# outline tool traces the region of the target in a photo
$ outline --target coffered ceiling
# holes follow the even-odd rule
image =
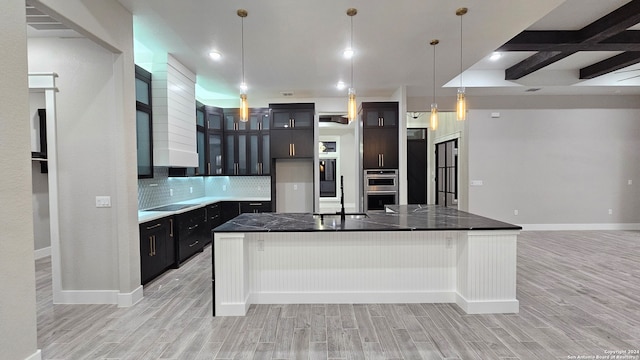
[[[633,64],[591,79],[580,79],[580,70],[622,53],[612,48],[602,48],[563,54],[559,60],[516,79],[506,80],[505,71],[528,59],[544,57],[542,48],[524,48],[519,51],[504,51],[498,60],[488,60],[495,50],[513,43],[523,31],[578,31],[631,1],[627,0],[494,0],[472,1],[428,0],[353,0],[349,1],[271,0],[212,1],[208,0],[117,0],[134,14],[136,63],[148,66],[155,55],[168,52],[197,74],[198,97],[205,100],[237,99],[240,77],[240,19],[236,14],[237,8],[247,9],[249,14],[244,23],[245,70],[250,98],[286,101],[285,92],[296,98],[346,96],[346,90],[337,90],[335,84],[340,80],[349,83],[350,75],[349,61],[343,58],[342,52],[349,42],[349,20],[346,9],[354,6],[359,12],[353,19],[354,85],[359,96],[388,97],[401,86],[406,86],[408,96],[432,96],[433,48],[429,45],[430,39],[440,39],[436,49],[436,83],[439,96],[453,95],[460,82],[460,29],[463,34],[463,83],[470,95],[481,95],[640,94],[640,64]],[[212,61],[208,55],[212,49],[222,53],[220,61]],[[458,7],[467,7],[469,11],[462,19],[454,14]],[[640,30],[640,26],[633,24],[626,30]]]

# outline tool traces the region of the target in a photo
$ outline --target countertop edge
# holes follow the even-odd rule
[[[173,204],[195,204],[193,206],[175,211],[158,211],[138,210],[138,224],[140,224],[166,217],[168,217],[204,207],[215,203],[229,201],[271,201],[271,197],[203,197],[172,203]]]

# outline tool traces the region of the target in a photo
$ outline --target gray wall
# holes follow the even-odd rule
[[[0,48],[3,52],[2,64],[3,76],[0,86],[0,165],[2,172],[0,179],[0,226],[2,230],[0,237],[0,283],[2,287],[0,294],[0,348],[4,359],[26,359],[37,352],[34,252],[31,192],[30,136],[28,91],[25,10],[24,2],[16,1],[3,2],[0,14]]]
[[[483,186],[469,186],[469,212],[519,224],[609,224],[640,223],[640,109],[560,109],[538,110],[492,110],[471,110],[468,118],[469,152],[469,175],[470,185],[475,180],[482,180]],[[500,112],[500,118],[491,118],[491,112]],[[518,210],[519,215],[514,215],[514,210]]]

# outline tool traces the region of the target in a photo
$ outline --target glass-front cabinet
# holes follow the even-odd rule
[[[137,151],[137,156],[138,178],[153,178],[153,156],[152,133],[151,77],[151,73],[136,65],[135,70],[136,109],[136,129]]]

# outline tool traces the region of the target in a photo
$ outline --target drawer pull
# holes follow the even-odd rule
[[[189,247],[192,247],[198,244],[199,242],[200,241],[195,241],[195,242],[189,245]]]
[[[198,227],[200,225],[198,224],[197,224],[193,226],[188,228],[188,230],[192,230]]]
[[[154,255],[153,252],[153,236],[149,236],[149,251],[150,249],[149,255],[150,257]]]
[[[170,237],[173,237],[174,236],[173,229],[173,219],[169,219],[170,223]]]
[[[250,206],[261,206],[264,204],[260,203],[249,203]]]
[[[147,230],[149,230],[162,226],[162,223],[157,223],[159,224],[154,224],[156,225],[146,227]]]

